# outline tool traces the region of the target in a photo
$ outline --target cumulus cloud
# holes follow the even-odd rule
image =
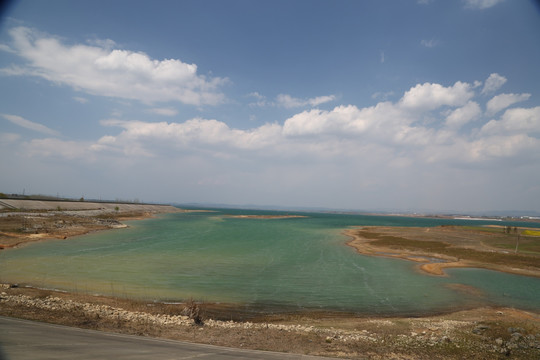
[[[56,38],[25,27],[18,27],[10,30],[13,41],[13,50],[28,63],[24,65],[17,65],[2,69],[3,73],[9,75],[28,75],[41,77],[53,82],[65,85],[95,95],[135,100],[148,103],[175,101],[193,105],[215,105],[223,102],[225,98],[219,88],[228,80],[220,77],[210,78],[197,73],[197,65],[185,63],[177,59],[156,60],[141,52],[110,48],[116,45],[110,40],[102,42],[93,41],[93,45],[66,45]]]
[[[417,85],[406,92],[400,101],[401,105],[406,108],[423,111],[436,109],[442,106],[461,106],[465,104],[475,95],[470,84],[458,81],[452,87],[445,87],[439,84],[427,83]]]
[[[528,136],[540,136],[540,107],[536,107],[532,108],[521,108],[509,109],[505,111],[500,120],[491,120],[483,126],[481,130],[483,134],[489,134],[504,135],[509,134],[513,135],[518,134],[522,134]]]
[[[214,159],[220,164],[229,161],[237,161],[245,165],[278,161],[293,164],[297,161],[312,163],[324,162],[328,164],[338,162],[350,165],[376,161],[401,169],[420,163],[433,164],[443,162],[461,165],[540,154],[540,107],[507,109],[500,118],[485,123],[480,105],[472,99],[475,95],[474,86],[468,83],[458,82],[450,86],[431,83],[419,84],[404,92],[401,98],[394,102],[384,101],[368,107],[358,107],[354,105],[339,105],[330,110],[309,109],[299,112],[280,123],[269,123],[249,129],[234,128],[216,119],[195,118],[182,122],[152,122],[114,119],[102,120],[101,125],[107,128],[106,135],[90,144],[47,139],[33,141],[27,145],[30,154],[42,156],[53,153],[58,148],[57,154],[72,158],[78,156],[83,159],[110,156],[126,157],[131,159],[154,158],[195,158],[199,161]],[[432,121],[417,121],[422,117],[432,118]],[[475,128],[465,125],[473,122],[479,125]]]
[[[174,149],[188,149],[192,151],[197,148],[206,150],[210,147],[216,148],[229,149],[256,150],[278,143],[281,130],[278,124],[266,124],[257,128],[249,130],[232,129],[223,122],[212,119],[195,118],[182,123],[166,122],[151,123],[140,121],[130,121],[111,119],[100,121],[103,126],[118,127],[124,129],[119,136],[104,136],[98,142],[98,150],[118,150],[125,151],[130,149],[134,143],[136,148],[141,149],[147,145],[167,145]],[[148,149],[140,152],[150,156],[152,150]]]
[[[503,2],[505,0],[464,0],[466,8],[477,9],[481,9],[479,10],[490,8],[498,4]]]
[[[492,93],[498,90],[499,89],[506,83],[507,79],[503,76],[500,75],[496,73],[492,73],[485,82],[484,86],[481,92],[484,95]]]
[[[458,129],[462,126],[480,116],[481,110],[479,104],[473,101],[469,101],[466,105],[450,112],[445,121],[446,126],[452,129]]]
[[[516,103],[528,100],[532,94],[524,93],[522,94],[502,94],[495,96],[487,102],[486,107],[486,114],[490,116],[495,114],[500,111]]]
[[[61,134],[57,131],[51,129],[43,125],[26,119],[20,116],[16,115],[4,114],[0,114],[3,118],[19,126],[38,132],[49,135],[57,136]]]

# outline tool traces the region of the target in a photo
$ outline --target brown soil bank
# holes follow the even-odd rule
[[[418,262],[420,269],[433,275],[444,275],[444,269],[454,267],[477,267],[523,275],[540,277],[540,237],[527,235],[526,229],[513,229],[508,233],[504,227],[488,227],[441,226],[429,228],[395,227],[364,227],[345,231],[351,238],[347,245],[354,247],[358,252],[366,255],[392,257],[400,258]]]
[[[540,359],[540,315],[509,308],[483,308],[421,318],[380,318],[349,315],[315,314],[273,315],[240,322],[226,319],[227,308],[220,313],[218,305],[187,303],[174,305],[86,295],[63,293],[27,288],[15,288],[0,283],[0,315],[36,320],[85,328],[235,347],[355,359]]]

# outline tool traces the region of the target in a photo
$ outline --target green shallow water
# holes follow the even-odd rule
[[[341,233],[346,227],[358,225],[423,226],[471,222],[397,217],[326,214],[309,214],[307,218],[283,219],[238,219],[224,217],[225,213],[253,213],[249,211],[223,210],[213,213],[186,213],[170,214],[154,219],[129,222],[130,227],[83,236],[65,241],[48,241],[0,253],[0,280],[43,287],[136,298],[174,301],[193,298],[209,302],[237,303],[255,311],[280,311],[325,310],[381,314],[422,314],[480,305],[495,305],[514,306],[531,310],[540,310],[540,279],[477,269],[451,269],[449,277],[442,278],[425,275],[416,271],[413,263],[406,261],[362,256],[343,244],[347,240]],[[472,287],[477,291],[458,290]]]

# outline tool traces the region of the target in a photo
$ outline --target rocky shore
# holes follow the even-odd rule
[[[190,302],[179,304],[162,304],[73,294],[19,287],[12,285],[0,284],[0,315],[17,317],[109,331],[184,340],[219,345],[357,359],[495,359],[499,358],[526,359],[540,359],[540,318],[537,314],[511,309],[497,309],[485,308],[423,318],[321,317],[311,317],[307,314],[285,315],[272,319],[256,319],[249,321],[215,320],[205,316],[205,304]]]

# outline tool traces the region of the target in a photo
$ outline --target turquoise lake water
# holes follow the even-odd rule
[[[540,279],[479,269],[450,269],[448,277],[435,277],[418,272],[411,261],[362,256],[344,243],[348,240],[342,233],[347,227],[367,225],[404,226],[435,226],[445,224],[486,224],[490,222],[398,217],[311,213],[305,218],[277,219],[249,219],[227,218],[224,214],[262,214],[268,212],[241,210],[218,210],[210,213],[180,213],[164,215],[154,219],[128,222],[130,228],[107,231],[65,240],[40,242],[18,249],[0,252],[0,281],[28,284],[40,287],[162,301],[179,301],[191,298],[208,302],[237,303],[255,311],[287,311],[324,310],[379,314],[421,314],[484,305],[512,306],[536,311],[540,310]],[[516,224],[493,222],[499,225],[525,226],[522,222]],[[532,223],[526,226],[540,226]]]

